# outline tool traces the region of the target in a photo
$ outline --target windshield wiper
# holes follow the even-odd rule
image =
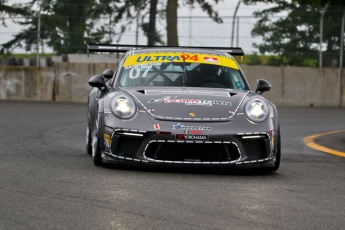
[[[185,58],[186,57],[182,56],[183,62],[183,86],[185,87],[187,83],[186,69]]]

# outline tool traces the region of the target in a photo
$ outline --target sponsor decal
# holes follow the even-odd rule
[[[209,91],[191,90],[145,90],[145,94],[148,95],[167,94],[183,94],[200,95],[204,95],[217,96],[230,97],[229,93],[228,92],[214,91]]]
[[[214,57],[204,57],[204,61],[206,62],[219,63],[218,58]]]
[[[170,97],[163,97],[159,99],[152,99],[147,102],[150,103],[157,103],[161,102],[168,103],[182,103],[186,105],[202,105],[206,106],[219,105],[231,106],[231,102],[224,101],[210,100],[192,99],[177,99],[176,100],[177,96],[172,97],[168,96]]]
[[[143,68],[147,67],[146,68],[154,66],[159,66],[163,63],[157,62],[152,62],[154,63],[150,63],[136,64],[124,67],[126,68],[124,69],[138,68],[145,67]]]
[[[198,135],[182,134],[176,134],[176,140],[200,140],[207,141],[208,139],[208,135]]]
[[[203,134],[205,133],[201,130],[187,130],[183,133],[188,134],[197,134],[198,135]]]
[[[184,60],[186,61],[190,60],[194,61],[198,61],[199,60],[198,55],[181,54],[180,56],[176,55],[172,56],[168,55],[142,55],[138,56],[136,61],[139,62],[146,62],[169,61],[171,62]]]
[[[110,135],[106,133],[104,133],[104,144],[106,148],[110,148]]]
[[[152,99],[147,102],[150,103],[157,103],[161,102],[166,99],[173,99],[177,97],[178,96],[170,97],[171,96],[167,97],[168,96],[158,99]]]
[[[160,129],[160,125],[158,124],[154,124],[154,128],[155,130],[159,130]]]
[[[173,125],[173,129],[191,130],[198,130],[209,131],[213,129],[210,127],[194,126],[188,126],[182,125],[179,123],[175,125]]]
[[[113,128],[108,126],[104,125],[104,131],[106,131],[111,133],[115,130]]]
[[[273,130],[269,131],[268,133],[270,140],[271,150],[274,146],[275,142],[275,131]]]

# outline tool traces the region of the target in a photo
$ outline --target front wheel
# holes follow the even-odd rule
[[[280,133],[280,129],[278,126],[278,137],[277,148],[276,159],[274,167],[270,170],[273,171],[271,172],[276,171],[279,169],[281,157],[281,142]]]
[[[93,161],[96,166],[101,166],[102,164],[101,149],[100,144],[100,126],[99,122],[100,122],[99,116],[97,116],[96,120],[95,118],[95,123],[93,135],[92,142],[92,155]]]
[[[86,132],[86,148],[87,154],[92,155],[92,141],[91,126],[90,121],[88,121]]]

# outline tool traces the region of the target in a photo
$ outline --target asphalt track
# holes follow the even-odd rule
[[[345,130],[334,130],[336,131],[332,131],[313,135],[309,136],[304,139],[304,142],[310,147],[320,151],[342,157],[345,157]]]
[[[85,150],[86,104],[19,101],[0,101],[0,230],[32,229],[36,230],[45,229],[190,229],[194,230],[209,229],[345,229],[345,158],[309,147],[307,144],[313,143],[341,153],[345,152],[345,109],[335,108],[278,108],[282,139],[282,162],[278,172],[268,174],[249,171],[148,168],[138,167],[95,167]]]

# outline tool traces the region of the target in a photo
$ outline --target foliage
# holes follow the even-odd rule
[[[331,55],[338,54],[340,41],[339,41],[341,25],[341,20],[345,7],[345,2],[338,0],[325,1],[321,0],[316,1],[308,0],[296,0],[292,1],[284,0],[244,0],[244,4],[255,4],[260,2],[269,3],[275,3],[274,7],[260,11],[255,12],[254,15],[259,18],[252,31],[252,36],[261,36],[264,43],[252,45],[258,49],[261,54],[272,53],[277,54],[281,57],[277,59],[271,59],[268,64],[275,65],[296,65],[301,66],[310,65],[314,65],[315,61],[311,63],[306,60],[318,60],[319,51],[320,29],[320,19],[322,10],[329,1],[330,6],[325,14],[323,31],[323,41],[327,45],[325,53],[326,58]],[[278,19],[272,16],[283,12],[287,12],[286,17],[282,17]]]
[[[158,18],[161,21],[166,18],[166,2],[155,0],[52,0],[27,0],[26,4],[11,5],[10,0],[0,0],[0,16],[7,15],[12,15],[31,16],[24,20],[16,22],[24,27],[24,29],[17,34],[9,41],[1,45],[0,53],[8,53],[12,50],[18,47],[25,48],[26,51],[36,50],[37,44],[38,21],[40,18],[40,32],[39,37],[41,42],[47,46],[52,48],[56,54],[83,52],[87,43],[112,43],[117,35],[117,42],[121,39],[121,35],[134,23],[138,23],[140,28],[148,39],[148,45],[160,44],[164,44],[162,33],[156,29],[155,23]],[[182,4],[192,5],[197,4],[216,22],[221,23],[222,21],[217,12],[213,10],[213,6],[205,0],[186,0]],[[177,14],[174,19],[168,19],[177,25]],[[212,0],[216,3],[220,0]],[[150,16],[149,22],[146,16]],[[177,26],[175,35],[177,38]],[[117,32],[114,28],[120,28]]]
[[[31,15],[27,20],[16,22],[21,25],[25,25],[25,29],[15,35],[13,39],[2,45],[1,52],[8,51],[17,47],[24,47],[27,52],[37,45],[37,29],[39,16],[41,20],[40,26],[40,39],[45,42],[48,46],[53,48],[55,52],[59,54],[64,53],[69,53],[84,52],[86,43],[98,43],[102,42],[106,43],[111,41],[114,35],[113,25],[125,11],[126,7],[118,8],[115,4],[120,0],[85,0],[81,1],[69,0],[48,0],[40,1],[32,0],[25,5],[21,10],[25,10],[23,15]],[[97,27],[96,23],[103,19],[102,16],[106,14],[107,12],[109,16],[109,24]],[[115,16],[115,12],[119,12]]]
[[[102,36],[108,32],[104,26],[94,30],[94,22],[97,18],[93,11],[93,7],[95,6],[95,1],[93,0],[76,1],[72,0],[48,0],[43,6],[43,11],[46,12],[42,17],[42,25],[46,27],[45,31],[49,33],[47,44],[51,47],[58,53],[71,53],[82,52],[85,48],[86,43],[91,43],[99,41],[104,37]]]
[[[16,4],[8,5],[9,2],[10,4],[10,0],[0,0],[0,20],[3,26],[6,26],[5,21],[5,17],[8,16],[9,16],[12,20],[14,16],[28,16],[27,9],[28,6],[24,4]]]

